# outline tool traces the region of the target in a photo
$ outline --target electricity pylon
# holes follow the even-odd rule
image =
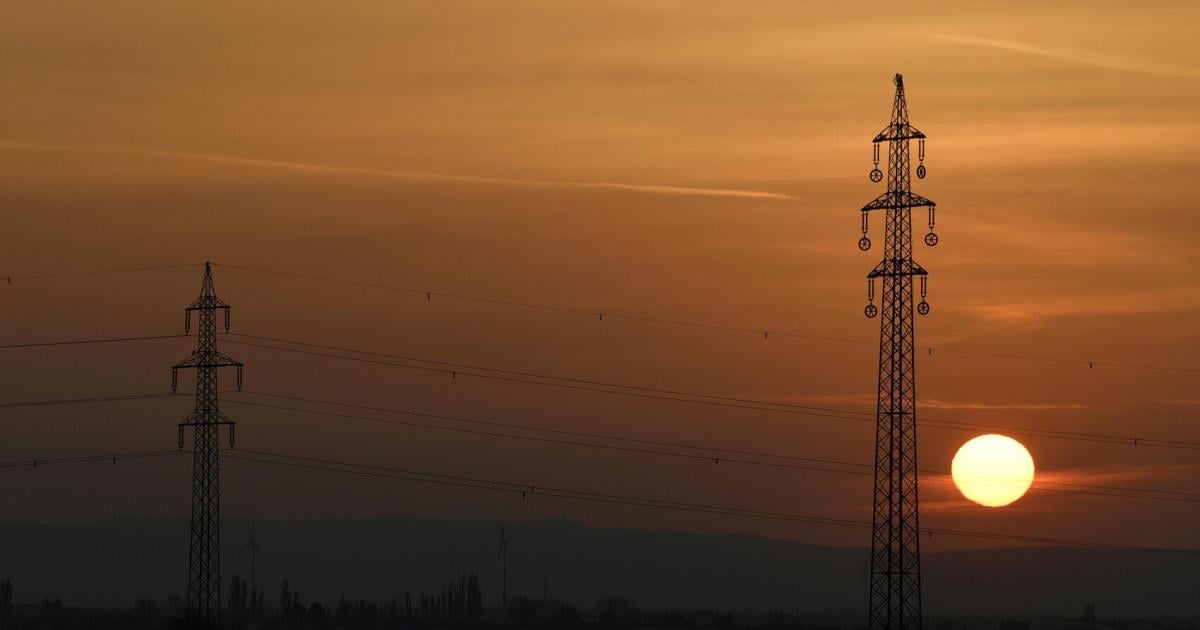
[[[178,427],[178,445],[183,449],[185,427],[194,427],[192,502],[186,623],[188,628],[205,630],[220,627],[220,604],[219,465],[218,454],[220,425],[228,425],[230,445],[234,443],[234,423],[218,409],[218,375],[220,367],[236,367],[237,385],[241,389],[243,364],[217,351],[216,310],[223,310],[225,329],[229,329],[229,307],[216,297],[210,264],[206,263],[200,296],[185,311],[185,332],[190,332],[192,313],[197,313],[198,327],[197,348],[192,355],[172,368],[172,390],[177,389],[179,368],[192,368],[196,370],[195,409]]]
[[[925,135],[910,124],[902,76],[897,73],[894,80],[896,88],[891,121],[873,140],[875,168],[869,173],[871,181],[880,183],[885,175],[878,169],[881,143],[888,143],[887,191],[862,208],[862,235],[858,248],[869,250],[868,218],[872,211],[885,211],[884,251],[882,260],[868,275],[868,304],[864,311],[868,318],[881,317],[878,383],[876,448],[874,466],[873,519],[869,611],[869,630],[920,630],[922,624],[920,582],[919,530],[913,296],[913,277],[920,277],[920,301],[915,310],[922,315],[928,314],[927,291],[927,272],[912,259],[912,208],[928,207],[930,232],[923,238],[927,246],[937,245],[938,236],[933,232],[935,202],[911,192],[910,140],[919,140],[917,178],[925,178],[924,153]],[[881,279],[880,309],[874,305],[874,280]]]

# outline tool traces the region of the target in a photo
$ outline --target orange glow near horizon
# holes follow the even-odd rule
[[[3,277],[213,261],[217,292],[234,309],[233,332],[501,369],[764,402],[771,411],[467,378],[222,342],[222,351],[246,363],[247,387],[265,392],[560,430],[871,465],[881,322],[863,317],[868,275],[881,253],[859,251],[861,207],[884,189],[870,180],[873,139],[890,117],[896,72],[903,73],[912,124],[927,135],[926,177],[915,191],[937,202],[937,247],[914,243],[933,311],[916,322],[919,459],[943,471],[967,437],[1010,428],[1037,455],[1039,482],[1138,487],[1188,494],[1200,486],[1195,450],[1034,436],[1038,428],[1200,443],[1200,246],[1196,173],[1200,172],[1200,3],[908,3],[899,15],[891,3],[737,2],[370,1],[261,3],[45,2],[10,0],[1,11],[0,193],[5,239],[0,254],[0,312],[5,344],[181,333],[181,309],[197,297],[198,269],[6,282]],[[367,422],[340,423],[270,408],[237,406],[231,393],[228,408],[240,446],[472,476],[868,521],[873,499],[869,476],[688,460]],[[306,469],[262,471],[245,462],[222,464],[223,516],[268,519],[408,517],[526,520],[561,517],[598,527],[740,533],[842,546],[869,542],[859,528],[496,497],[437,487],[374,485]],[[923,526],[1191,548],[1196,545],[1196,502],[1121,499],[1080,492],[1034,492],[1004,510],[969,509],[950,483],[921,487]],[[5,402],[159,391],[188,345],[166,341],[4,351]],[[13,410],[0,461],[176,447],[175,423],[191,410],[181,399],[92,410],[66,405]],[[64,481],[39,468],[0,508],[0,521],[80,522],[124,514],[187,514],[176,477],[144,473],[134,494],[120,466]],[[926,551],[1001,546],[1007,541],[937,536]],[[358,286],[247,272],[231,265],[350,280]],[[143,466],[189,477],[169,457]],[[662,325],[655,320],[700,322],[716,328]],[[490,303],[440,298],[438,294],[482,296]],[[512,307],[506,302],[552,305],[564,311]],[[882,220],[872,218],[871,238],[882,244]]]

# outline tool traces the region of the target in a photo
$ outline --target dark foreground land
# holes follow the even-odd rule
[[[826,547],[756,537],[588,528],[559,520],[506,524],[506,561],[499,554],[499,522],[378,519],[359,521],[230,521],[224,524],[223,559],[223,629],[381,629],[632,628],[857,630],[865,626],[865,553],[863,549]],[[933,553],[924,556],[925,630],[1200,630],[1200,602],[1193,577],[1198,555],[1193,553],[1040,547]],[[0,630],[109,629],[171,629],[184,627],[187,521],[182,519],[141,519],[69,525],[0,524],[0,581]],[[255,561],[245,548],[253,525],[260,551]]]
[[[336,610],[340,597],[379,603],[386,613],[394,598],[403,610],[406,592],[419,613],[421,593],[436,594],[465,575],[477,575],[483,608],[497,608],[504,596],[568,602],[588,621],[597,615],[596,603],[613,596],[626,598],[641,610],[698,610],[832,614],[811,622],[851,627],[866,608],[867,554],[863,548],[830,547],[746,536],[593,528],[559,520],[507,524],[507,579],[499,552],[500,522],[409,519],[225,522],[222,527],[222,606],[237,609],[229,588],[235,575],[262,588],[265,609],[279,610],[282,583],[288,580],[307,608],[315,601]],[[1047,547],[1012,547],[971,551],[926,552],[923,556],[923,596],[928,630],[936,619],[1021,614],[1075,618],[1091,603],[1105,619],[1200,615],[1195,569],[1200,563],[1199,553]],[[15,588],[14,602],[29,603],[60,599],[70,607],[122,610],[140,598],[156,602],[161,611],[187,591],[187,519],[130,519],[70,525],[0,524],[0,578],[10,578]],[[253,526],[260,551],[255,565],[247,546]],[[480,618],[502,620],[490,612]]]
[[[812,615],[771,612],[760,614],[732,613],[701,610],[641,611],[620,598],[607,598],[586,611],[554,600],[537,601],[522,597],[513,599],[508,609],[446,611],[433,608],[435,602],[427,596],[421,599],[425,609],[407,607],[402,601],[383,603],[353,602],[343,599],[333,605],[295,601],[290,609],[225,610],[222,627],[231,630],[274,629],[336,630],[389,630],[402,629],[499,630],[525,628],[635,629],[790,630],[862,630],[862,621],[831,615]],[[5,630],[114,629],[149,630],[170,630],[186,628],[177,600],[164,607],[143,599],[127,610],[74,608],[52,599],[38,604],[11,606],[0,623]],[[1090,609],[1077,619],[1049,616],[971,617],[932,617],[926,621],[927,630],[1200,630],[1200,618],[1153,617],[1141,618],[1093,618]]]

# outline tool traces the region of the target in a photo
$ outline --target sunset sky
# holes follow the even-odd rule
[[[163,3],[123,0],[112,3],[7,1],[0,10],[0,235],[0,277],[1,343],[177,333],[200,286],[200,268],[22,281],[20,275],[212,262],[514,301],[863,341],[852,344],[680,327],[450,300],[216,268],[217,293],[233,307],[233,331],[485,366],[727,396],[869,411],[874,404],[878,320],[864,319],[865,277],[880,253],[858,251],[859,209],[881,190],[869,181],[872,137],[888,122],[895,72],[904,73],[913,124],[928,134],[928,175],[913,190],[938,202],[940,245],[916,248],[916,258],[929,272],[930,316],[918,319],[918,370],[921,417],[1200,442],[1200,315],[1197,172],[1200,167],[1200,6],[1189,2],[844,3],[754,2],[413,2]],[[870,477],[696,462],[340,420],[229,404],[241,447],[497,479],[858,520],[870,519]],[[221,349],[245,362],[247,389],[549,427],[869,463],[873,446],[872,423],[645,400],[432,374],[226,344]],[[747,533],[827,544],[867,545],[865,530],[529,498],[231,462],[222,462],[223,515],[230,518],[348,518],[403,515],[526,520],[556,516],[601,526]],[[1033,491],[1009,508],[983,509],[934,479],[922,485],[922,525],[1164,547],[1200,547],[1196,504]],[[0,519],[60,522],[189,513],[190,458],[4,470]],[[191,352],[190,339],[2,351],[3,402],[168,391],[171,365]],[[4,410],[3,461],[172,448],[191,401],[182,399]],[[1045,481],[1200,492],[1196,451],[1015,436],[1027,445]],[[957,447],[980,431],[924,430],[920,437],[921,467],[947,471]],[[1175,371],[978,357],[941,348],[1179,368]],[[936,537],[921,543],[931,550],[1009,543]]]

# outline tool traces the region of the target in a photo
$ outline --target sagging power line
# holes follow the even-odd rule
[[[363,476],[381,477],[414,482],[503,492],[516,495],[550,497],[597,501],[605,503],[746,517],[862,528],[871,526],[867,522],[703,504],[666,501],[606,493],[560,489],[534,484],[517,484],[493,480],[414,471],[256,450],[231,450],[224,453],[223,458]],[[1099,548],[1194,552],[1194,550],[1139,546],[1053,537],[1028,536],[945,528],[924,528],[927,533],[1003,541]],[[63,457],[52,457],[0,462],[0,468],[28,467],[62,464],[109,462],[186,455],[189,451],[170,450]]]
[[[184,263],[182,264],[147,266],[94,270],[80,270],[60,272],[38,273],[5,276],[6,283],[11,285],[18,281],[38,280],[82,276],[103,275],[142,272],[164,270],[173,270],[200,267],[206,263]]]
[[[785,330],[668,318],[615,312],[607,309],[586,309],[508,299],[422,289],[270,269],[252,266],[214,262],[213,266],[241,271],[422,296],[428,301],[436,297],[452,300],[584,316],[601,321],[608,319],[718,331],[749,334],[766,339],[777,337],[866,346],[875,345],[875,341],[863,340]],[[1090,368],[1103,367],[1185,373],[1200,373],[1199,368],[1116,361],[1033,355],[933,346],[916,346],[920,350],[931,355],[935,352],[1000,359],[1055,363],[1083,366]],[[86,270],[6,276],[7,284],[11,285],[18,281],[38,280],[81,276],[179,269],[201,266],[205,263],[184,264],[101,270]]]
[[[369,356],[384,357],[447,366],[459,369],[439,369],[308,351],[290,348],[234,341],[227,342],[253,347],[384,365],[394,367],[436,372],[453,376],[472,377],[627,396],[746,409],[750,410],[794,414],[845,420],[871,421],[870,412],[843,408],[815,406],[700,393],[512,370],[301,341],[268,336],[228,333],[240,337]],[[937,428],[963,431],[998,430],[1018,435],[1109,444],[1200,450],[1200,442],[1123,435],[986,424],[927,417],[921,420],[921,424]],[[155,336],[92,339],[7,345],[0,349],[181,338],[188,335],[161,335]],[[470,369],[503,374],[524,375],[533,378],[581,384],[577,386],[472,373]],[[632,391],[621,392],[596,389],[590,386],[616,388]],[[10,406],[26,406],[34,403],[11,403]],[[54,400],[36,404],[55,404]]]
[[[228,390],[222,392],[422,418],[428,420],[478,425],[636,445],[629,447],[566,439],[551,439],[491,431],[483,431],[440,425],[269,404],[227,398],[226,403],[413,428],[435,430],[500,438],[522,440],[690,460],[713,465],[733,464],[868,476],[872,464],[851,461],[661,440],[651,440],[613,434],[575,431],[508,422],[385,407],[251,390]],[[1040,490],[1091,496],[1182,502],[1200,502],[1200,492],[1137,487],[1073,483],[1035,479],[1033,487]],[[0,403],[0,408],[16,408],[177,398],[183,394],[146,394],[134,395]],[[922,473],[946,476],[949,471],[923,468]],[[85,461],[105,461],[113,455],[95,455]],[[933,477],[925,480],[939,483],[951,483],[948,478]],[[23,460],[12,465],[27,465],[46,460]],[[691,452],[657,449],[653,447],[698,451]],[[755,457],[779,461],[759,461],[745,457]],[[1003,477],[988,477],[1003,482]],[[801,466],[790,462],[805,462]],[[850,468],[845,470],[831,466]]]
[[[53,465],[88,463],[110,463],[115,466],[119,461],[177,456],[191,452],[175,449],[171,450],[149,451],[67,456],[0,461],[0,469],[15,468],[35,468]]]
[[[184,338],[189,336],[185,334],[171,334],[167,335],[159,335],[124,337],[65,340],[6,344],[0,345],[0,350],[8,349],[39,348],[59,346],[88,345],[94,344],[115,343]]]
[[[454,379],[461,377],[649,399],[867,423],[873,423],[874,419],[867,412],[826,407],[814,407],[761,400],[727,397],[570,377],[564,377],[543,373],[522,372],[478,365],[455,363],[346,347],[251,335],[247,338],[266,339],[299,347],[290,347],[232,340],[227,342],[247,347],[294,353],[446,375]],[[945,430],[966,431],[1002,431],[1016,435],[1129,446],[1146,446],[1200,451],[1200,442],[1074,431],[1021,427],[930,418],[924,418],[919,425]],[[312,350],[306,348],[318,348],[334,352]],[[432,364],[417,365],[403,361]]]
[[[584,316],[601,321],[609,319],[730,332],[751,334],[766,339],[778,337],[857,345],[876,345],[875,341],[862,340],[760,327],[751,327],[621,313],[605,309],[587,309],[430,290],[283,271],[250,266],[221,263],[213,263],[221,267],[248,272],[423,296],[428,302],[435,297],[452,300]],[[931,355],[935,352],[1014,360],[1045,362],[1086,366],[1090,369],[1101,367],[1191,373],[1200,373],[1200,368],[1183,367],[1101,360],[1044,356],[950,348],[938,346],[916,346],[920,350]]]
[[[579,432],[447,415],[388,408],[247,390],[242,393],[256,396],[401,415],[436,421],[444,421],[615,442],[632,446],[591,442],[559,437],[543,437],[408,421],[234,399],[226,402],[233,404],[341,419],[496,438],[518,440],[673,458],[714,465],[734,464],[812,472],[870,476],[873,464],[851,461],[715,447],[678,442],[639,439],[616,435]],[[1123,498],[1200,504],[1200,492],[1193,492],[1034,480],[1033,487],[1042,491],[1100,497]],[[950,485],[949,471],[934,469],[921,469],[922,474],[940,475],[923,480]],[[1013,481],[1005,477],[975,475],[971,477],[985,484]],[[771,461],[747,459],[747,456],[763,458]],[[663,448],[696,451],[685,452]]]
[[[526,497],[548,497],[661,509],[808,523],[841,527],[868,528],[872,525],[866,521],[733,507],[669,499],[661,499],[535,484],[517,483],[487,478],[444,474],[266,451],[240,449],[227,454],[227,458],[281,466],[357,475],[497,492]],[[947,528],[923,528],[924,534],[1043,544],[1101,548],[1192,552],[1200,550],[1150,547],[1104,542],[1050,537],[1030,536]]]

